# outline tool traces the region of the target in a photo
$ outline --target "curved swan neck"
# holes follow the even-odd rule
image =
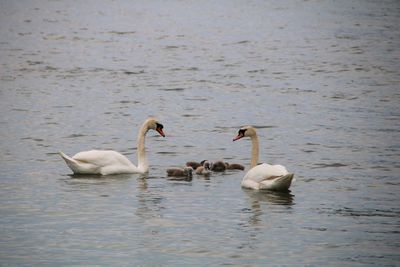
[[[138,168],[144,172],[147,172],[149,167],[149,166],[146,155],[145,144],[145,136],[149,129],[148,130],[148,126],[145,122],[145,124],[143,124],[139,131],[138,137],[137,140],[137,150],[138,164]]]
[[[258,163],[259,151],[259,145],[258,138],[257,134],[253,134],[255,135],[251,136],[252,145],[251,158],[251,163],[250,168],[251,168],[255,167]]]

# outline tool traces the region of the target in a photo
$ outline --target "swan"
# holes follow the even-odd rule
[[[288,191],[293,179],[294,175],[293,173],[289,173],[284,166],[280,165],[272,165],[264,163],[257,165],[259,153],[259,145],[257,133],[255,128],[251,126],[246,126],[239,129],[238,134],[233,140],[234,141],[238,140],[244,137],[250,137],[252,144],[252,154],[250,170],[246,174],[241,182],[241,186],[245,188],[258,190],[262,189],[278,191]]]
[[[128,173],[139,173],[143,174],[148,172],[149,168],[145,148],[145,138],[146,134],[150,129],[158,132],[161,136],[165,137],[163,130],[163,125],[154,118],[148,118],[142,125],[139,131],[137,141],[137,150],[138,166],[133,165],[127,157],[115,151],[109,150],[93,150],[80,152],[71,157],[68,156],[62,152],[59,153],[74,174],[95,174],[106,175]]]

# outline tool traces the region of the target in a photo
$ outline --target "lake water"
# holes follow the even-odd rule
[[[201,1],[0,1],[0,150],[0,266],[202,266],[223,265],[246,266],[400,266],[400,1]],[[208,179],[195,175],[191,181],[174,181],[166,177],[166,168],[183,165],[188,160],[221,160],[250,165],[250,140],[232,141],[239,127],[248,124],[257,126],[260,139],[260,161],[285,165],[297,177],[289,193],[283,194],[243,190],[239,185],[245,172],[233,171],[213,175]],[[134,174],[104,177],[74,176],[57,153],[61,150],[70,155],[89,149],[112,149],[127,155],[136,165],[136,134],[143,121],[150,115],[157,116],[164,125],[166,138],[149,131],[146,143],[151,171],[146,177]]]

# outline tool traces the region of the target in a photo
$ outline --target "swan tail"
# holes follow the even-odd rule
[[[60,155],[64,160],[70,169],[75,173],[79,173],[79,163],[74,159],[70,157],[64,153],[60,151],[59,153]]]
[[[260,189],[267,189],[277,191],[288,191],[294,177],[294,174],[292,173],[288,173],[288,174],[275,178],[272,183],[269,181],[264,181],[267,183],[261,182],[260,185]]]

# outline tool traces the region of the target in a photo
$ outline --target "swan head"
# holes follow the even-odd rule
[[[256,130],[254,127],[250,126],[245,126],[241,128],[240,128],[237,135],[233,140],[234,141],[238,140],[244,137],[253,137],[257,135]]]
[[[157,119],[153,118],[149,118],[146,122],[147,128],[150,129],[157,131],[162,137],[165,137],[165,135],[163,131],[163,126]]]

